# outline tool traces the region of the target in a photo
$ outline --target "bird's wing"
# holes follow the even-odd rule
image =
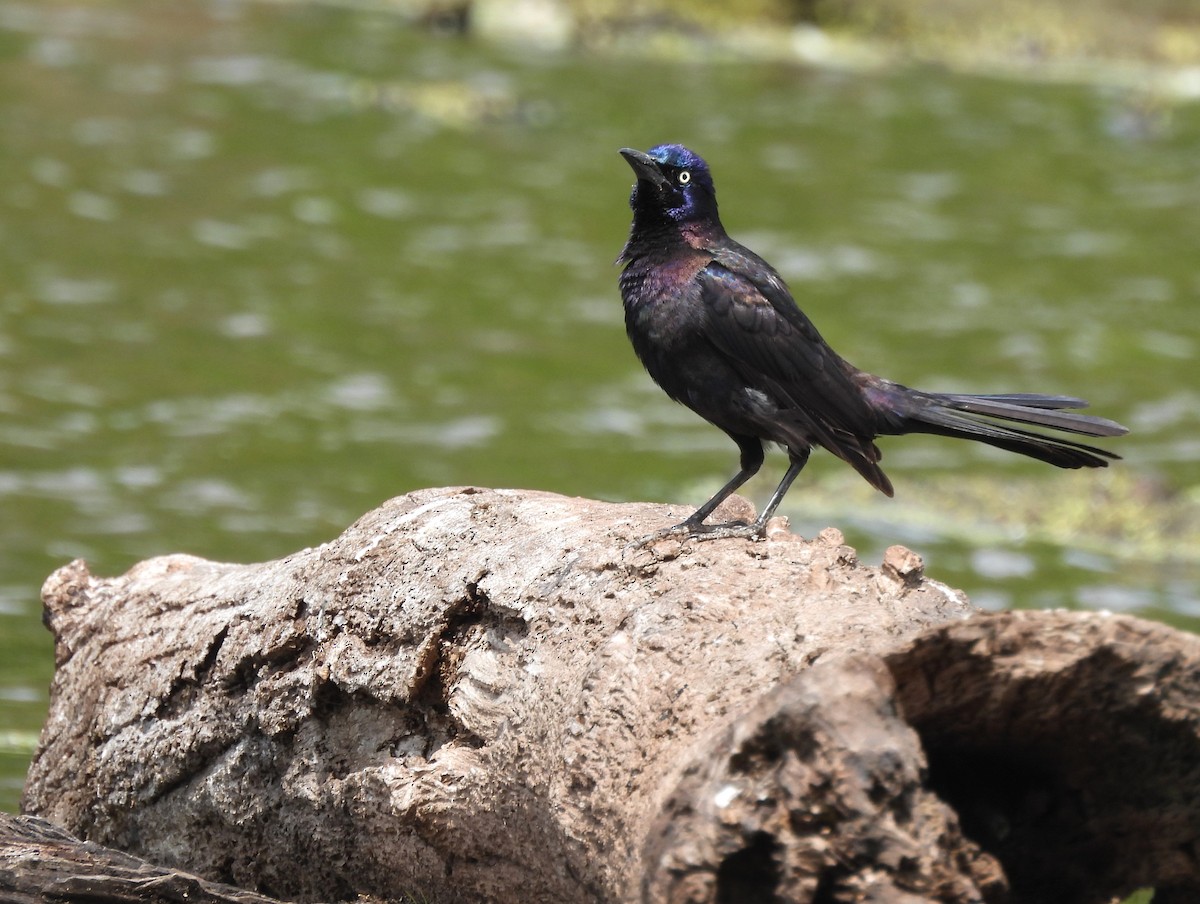
[[[710,341],[733,361],[735,366],[752,385],[759,383],[770,390],[780,407],[801,409],[832,433],[870,440],[877,434],[877,416],[863,396],[862,388],[851,377],[852,369],[831,349],[808,318],[794,302],[780,277],[760,259],[735,252],[724,255],[728,263],[716,259],[697,275],[706,314],[706,332]]]
[[[878,464],[882,455],[873,441],[878,434],[878,415],[864,397],[863,388],[854,380],[855,371],[832,350],[796,304],[776,272],[750,252],[737,245],[709,264],[697,276],[705,311],[705,335],[727,357],[749,385],[760,388],[776,401],[782,417],[790,417],[807,435],[808,441],[818,443],[852,466],[873,485],[891,497],[892,485]]]

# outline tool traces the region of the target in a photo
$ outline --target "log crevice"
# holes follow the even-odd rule
[[[929,786],[958,812],[965,834],[1002,863],[1017,901],[1063,904],[1096,900],[1095,888],[1108,887],[1116,897],[1143,887],[1195,889],[1200,833],[1200,731],[1200,639],[1136,619],[1086,613],[1015,612],[978,618],[932,632],[887,659],[897,686],[897,701],[920,737],[929,760]]]

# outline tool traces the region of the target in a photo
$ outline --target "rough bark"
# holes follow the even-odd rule
[[[77,839],[45,820],[0,813],[0,891],[4,904],[45,904],[52,901],[61,904],[279,904],[273,899],[231,886],[208,882],[193,875],[152,865],[132,856]]]
[[[775,526],[765,542],[627,544],[684,514],[661,506],[614,505],[529,492],[447,488],[413,493],[367,514],[336,540],[270,564],[229,566],[178,555],[151,560],[114,579],[94,578],[80,561],[55,572],[43,592],[58,659],[50,716],[26,788],[24,807],[88,839],[240,887],[306,901],[418,895],[435,902],[1033,901],[1100,902],[1142,885],[1159,885],[1156,903],[1200,890],[1200,684],[1198,639],[1133,619],[1074,613],[974,614],[962,595],[922,576],[919,558],[893,547],[880,569],[863,567],[834,530],[809,543]]]

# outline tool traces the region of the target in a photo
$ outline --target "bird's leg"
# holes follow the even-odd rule
[[[701,526],[705,519],[710,515],[731,495],[753,476],[759,469],[761,464],[749,469],[744,466],[738,473],[712,497],[676,528]]]
[[[637,541],[640,546],[665,537],[689,537],[700,540],[750,539],[762,536],[767,530],[767,525],[799,474],[809,460],[810,449],[791,451],[791,460],[784,475],[757,520],[749,525],[743,521],[727,521],[718,525],[705,525],[704,520],[723,502],[762,466],[762,450],[760,446],[757,457],[758,465],[751,469],[746,468],[746,460],[743,456],[742,469],[707,502],[700,506],[689,519]]]
[[[788,469],[766,506],[755,522],[748,524],[741,522],[730,522],[712,525],[697,523],[693,524],[690,518],[677,527],[681,528],[689,527],[688,535],[698,540],[704,540],[734,538],[755,538],[763,536],[768,522],[786,494],[792,483],[805,465],[809,456],[809,450],[805,449],[801,454],[792,454]]]
[[[713,496],[684,521],[674,526],[642,538],[634,545],[642,546],[653,541],[673,536],[685,536],[706,539],[716,539],[735,536],[749,537],[761,534],[761,527],[740,522],[731,522],[714,525],[705,524],[704,520],[710,515],[732,494],[760,470],[764,460],[762,444],[757,438],[734,436],[741,452],[739,472]],[[795,475],[785,476],[785,481],[789,484]],[[774,505],[778,505],[778,500],[773,498]],[[776,492],[782,499],[782,492]]]
[[[673,533],[683,533],[694,536],[707,532],[717,525],[704,525],[704,521],[731,495],[760,470],[764,461],[764,454],[761,441],[753,437],[733,436],[740,449],[740,469],[738,473],[684,521],[669,530]]]
[[[759,527],[765,529],[765,525],[770,519],[781,502],[795,479],[807,463],[811,450],[806,448],[799,452],[789,450],[790,458],[789,467],[756,523]]]

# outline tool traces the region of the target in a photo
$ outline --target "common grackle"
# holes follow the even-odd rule
[[[796,304],[778,273],[764,260],[728,236],[720,222],[712,177],[704,160],[682,145],[662,144],[645,153],[626,148],[620,151],[637,176],[629,202],[634,215],[629,238],[617,262],[624,265],[619,282],[625,310],[627,333],[640,360],[656,383],[670,396],[728,434],[740,449],[740,471],[687,520],[654,536],[680,534],[701,538],[758,537],[817,444],[845,461],[881,492],[892,497],[894,488],[880,467],[881,453],[874,441],[878,436],[923,433],[970,439],[1036,458],[1062,468],[1101,467],[1120,456],[1101,449],[1013,425],[1035,425],[1088,436],[1117,436],[1128,430],[1108,419],[1062,411],[1088,405],[1080,398],[1034,394],[970,395],[918,391],[857,369],[834,352]],[[730,495],[759,470],[764,461],[763,440],[782,444],[790,458],[788,470],[756,522],[708,524],[704,521]]]

